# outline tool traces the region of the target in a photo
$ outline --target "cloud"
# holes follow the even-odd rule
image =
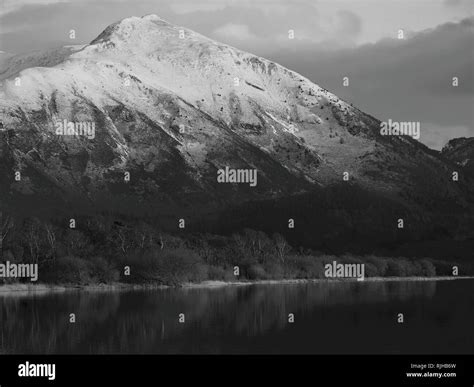
[[[472,5],[472,0],[444,0],[444,4],[449,7],[450,7],[469,6],[471,9],[472,12],[473,3]]]
[[[171,9],[177,14],[184,14],[204,11],[209,12],[220,10],[230,7],[260,8],[262,9],[269,6],[273,6],[285,3],[285,0],[225,0],[211,1],[181,0],[181,1],[170,4]]]
[[[41,49],[63,41],[57,37],[64,32],[63,25],[77,24],[78,34],[85,40],[77,43],[86,43],[108,25],[120,18],[155,13],[171,22],[191,28],[205,35],[211,35],[227,24],[248,25],[249,40],[239,39],[242,49],[256,52],[262,48],[275,45],[282,49],[287,43],[287,33],[289,29],[295,30],[295,40],[291,43],[311,42],[316,45],[339,48],[367,42],[375,42],[383,37],[392,36],[398,28],[415,31],[451,20],[458,20],[466,15],[466,11],[472,13],[472,6],[467,8],[472,0],[435,0],[428,2],[410,2],[403,0],[368,1],[364,0],[345,0],[334,2],[311,0],[216,0],[212,1],[188,0],[171,1],[165,0],[2,0],[4,5],[0,9],[0,40],[7,41],[9,48],[18,45],[17,53],[34,47]],[[28,43],[30,36],[35,42]],[[235,44],[234,40],[223,43]],[[418,17],[421,11],[424,18]]]
[[[229,23],[217,28],[213,31],[213,35],[220,37],[224,39],[237,40],[245,40],[258,39],[255,35],[251,33],[248,25],[242,24]]]
[[[350,11],[333,9],[327,14],[321,14],[314,1],[258,0],[246,1],[224,0],[216,2],[197,2],[183,1],[175,4],[164,0],[130,2],[114,0],[91,2],[84,0],[75,0],[71,2],[55,2],[51,0],[26,0],[16,3],[11,3],[10,13],[0,15],[0,48],[10,51],[20,52],[72,43],[66,39],[70,29],[75,29],[77,37],[76,44],[88,43],[108,25],[120,19],[133,15],[138,16],[151,13],[155,13],[175,24],[185,26],[210,37],[255,53],[268,46],[283,47],[288,44],[288,30],[295,30],[295,38],[292,44],[307,42],[337,47],[352,44],[360,32],[362,23],[359,16]]]
[[[11,52],[18,53],[70,44],[83,44],[88,43],[96,37],[111,23],[133,15],[143,15],[156,12],[156,8],[152,7],[147,3],[121,2],[120,7],[116,7],[119,0],[93,3],[78,0],[73,3],[64,2],[45,4],[29,4],[23,5],[18,9],[0,16],[0,49]],[[170,15],[169,7],[160,4],[161,15]],[[72,41],[69,38],[69,32],[72,28],[76,31],[76,40]]]
[[[362,29],[362,25],[360,17],[354,13],[346,10],[342,10],[337,13],[336,20],[335,34],[338,36],[346,37],[354,39],[360,34]]]

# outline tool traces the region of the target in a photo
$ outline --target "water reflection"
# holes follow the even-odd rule
[[[474,353],[474,309],[474,280],[455,281],[328,283],[281,285],[261,285],[207,289],[175,289],[119,292],[77,292],[19,297],[0,297],[0,352],[5,353],[437,353]],[[397,313],[404,313],[405,324],[397,324]],[[76,324],[69,323],[69,313],[76,313]],[[288,313],[295,314],[295,323],[288,324]],[[179,313],[185,314],[185,324],[178,323]]]

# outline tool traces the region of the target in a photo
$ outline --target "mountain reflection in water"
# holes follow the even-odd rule
[[[0,296],[0,353],[474,353],[474,280],[458,280],[453,281],[428,281],[325,283],[230,286],[215,288],[188,288],[157,290],[89,292],[83,291],[22,296]],[[397,318],[399,313],[404,313],[404,324],[398,324]],[[76,323],[69,323],[70,313],[75,313]],[[294,313],[295,323],[289,323],[287,316]],[[178,322],[180,313],[184,313],[185,323]]]

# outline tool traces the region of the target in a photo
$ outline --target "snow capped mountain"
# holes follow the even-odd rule
[[[82,198],[90,202],[122,206],[125,200],[147,204],[158,202],[206,202],[210,197],[224,203],[285,196],[343,182],[344,176],[349,176],[350,183],[417,207],[452,202],[462,207],[471,206],[465,185],[448,185],[452,167],[435,153],[409,137],[380,136],[379,121],[364,113],[298,74],[275,63],[209,39],[190,30],[173,25],[153,14],[142,17],[131,17],[110,25],[88,45],[81,47],[68,47],[41,54],[7,58],[1,67],[0,114],[3,130],[0,134],[0,194],[4,197],[35,196],[47,200],[69,197]],[[259,185],[217,183],[217,171],[226,167],[238,169],[257,169]],[[58,135],[58,128],[70,124],[93,125],[94,135],[72,136]],[[18,182],[14,177],[19,170],[22,176]],[[123,178],[129,172],[130,182]]]

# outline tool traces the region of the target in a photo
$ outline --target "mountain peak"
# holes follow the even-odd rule
[[[139,19],[147,20],[156,21],[168,22],[166,21],[157,15],[155,14],[148,14],[143,16]]]
[[[379,122],[300,75],[273,62],[215,41],[190,30],[171,24],[156,15],[126,18],[109,26],[89,45],[79,50],[49,54],[43,62],[49,67],[31,67],[21,71],[21,88],[9,77],[0,88],[0,121],[15,134],[0,150],[0,168],[16,172],[19,165],[29,164],[30,176],[39,176],[35,181],[12,186],[8,172],[0,182],[0,188],[7,187],[4,192],[33,192],[40,195],[66,191],[76,194],[79,181],[83,197],[96,203],[111,200],[110,206],[115,207],[115,192],[123,193],[123,199],[151,203],[159,198],[178,202],[193,199],[221,198],[230,203],[289,194],[339,183],[344,173],[350,172],[351,180],[364,187],[398,198],[397,192],[414,187],[418,177],[416,169],[407,177],[413,163],[423,170],[430,184],[423,184],[412,197],[431,195],[438,183],[440,171],[452,167],[420,150],[416,159],[399,165],[417,144],[404,138],[382,138],[379,134]],[[227,168],[248,171],[258,170],[259,180],[258,186],[217,184],[216,173]],[[87,133],[65,135],[61,128],[72,126],[92,129]],[[135,183],[123,185],[124,171],[131,171]],[[398,161],[387,174],[384,169],[394,160]],[[442,198],[447,197],[441,190],[435,189]],[[43,171],[40,176],[34,170]]]
[[[174,28],[173,25],[155,14],[149,14],[141,17],[133,16],[125,18],[108,26],[105,30],[90,43],[91,45],[118,40],[124,40],[128,39],[133,35],[138,35],[146,33],[149,33],[154,30],[158,30],[163,27]]]

